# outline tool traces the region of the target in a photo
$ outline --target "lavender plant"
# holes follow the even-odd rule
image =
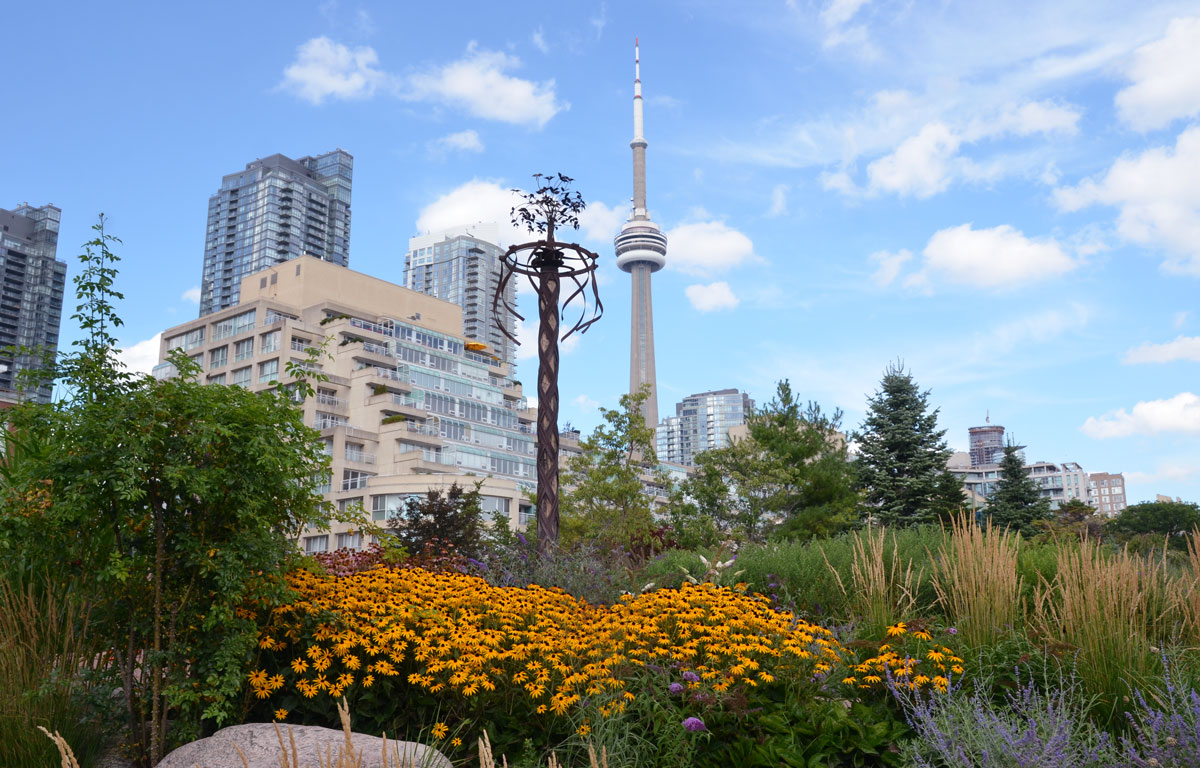
[[[1039,768],[1051,766],[1058,768],[1115,768],[1126,764],[1109,735],[1098,728],[1088,717],[1088,704],[1072,674],[1058,674],[1058,684],[1043,692],[1031,680],[1005,696],[1003,702],[996,702],[986,693],[992,687],[984,681],[969,690],[952,686],[947,694],[913,693],[892,683],[891,688],[917,738],[909,746],[909,760],[919,768]]]
[[[1164,659],[1164,689],[1160,695],[1148,700],[1140,690],[1134,693],[1135,710],[1128,714],[1131,727],[1131,736],[1122,737],[1122,745],[1129,764],[1141,768],[1184,768],[1200,765],[1200,694],[1195,689],[1181,686],[1173,675],[1168,660]]]

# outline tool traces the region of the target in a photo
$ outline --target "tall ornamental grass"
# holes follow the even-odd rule
[[[948,621],[953,623],[968,647],[979,648],[1003,634],[1022,629],[1021,593],[1023,580],[1018,573],[1019,536],[1011,531],[994,528],[990,520],[982,528],[964,514],[952,520],[952,527],[934,567],[933,581],[940,605]]]
[[[861,618],[867,627],[878,630],[911,616],[917,604],[916,586],[920,580],[924,566],[914,575],[912,559],[901,558],[895,534],[891,535],[891,547],[887,547],[887,529],[871,526],[851,540],[853,557],[848,583],[837,569],[827,561],[827,566],[835,575],[838,587],[856,616]]]
[[[36,729],[42,727],[59,733],[74,746],[81,765],[86,768],[94,764],[107,746],[107,732],[90,718],[83,698],[88,688],[81,675],[98,661],[84,632],[88,612],[52,586],[34,583],[16,584],[0,577],[0,766],[19,766],[23,768],[53,768],[61,763],[56,747]]]
[[[1046,638],[1068,644],[1078,652],[1078,673],[1090,693],[1100,697],[1102,714],[1115,715],[1127,710],[1134,688],[1146,686],[1161,670],[1158,646],[1171,635],[1178,594],[1166,571],[1165,559],[1143,559],[1124,549],[1109,556],[1091,539],[1059,544],[1056,576],[1052,582],[1044,582],[1037,592],[1033,624]]]

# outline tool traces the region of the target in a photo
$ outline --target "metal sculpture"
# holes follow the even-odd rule
[[[579,228],[578,214],[587,207],[580,194],[569,189],[571,178],[561,174],[535,174],[536,191],[514,190],[525,202],[511,210],[512,223],[536,234],[545,234],[544,239],[511,246],[501,258],[500,278],[493,302],[493,309],[502,332],[517,344],[521,344],[506,327],[497,308],[501,306],[520,321],[525,319],[505,297],[506,286],[514,276],[526,277],[538,296],[539,328],[538,339],[537,500],[538,551],[543,555],[551,553],[557,544],[559,527],[559,471],[558,391],[559,349],[561,322],[572,303],[581,299],[578,318],[560,339],[564,340],[576,332],[583,333],[603,315],[603,309],[594,277],[598,255],[575,243],[558,242],[555,238],[557,228]],[[559,309],[563,281],[569,281],[572,289]],[[590,302],[587,289],[591,286]]]

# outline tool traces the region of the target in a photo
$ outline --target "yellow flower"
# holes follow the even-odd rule
[[[919,639],[928,641],[932,639],[930,634],[924,630],[916,630],[911,634],[915,637]]]
[[[275,720],[285,720],[288,714],[288,710],[281,708],[274,711],[274,716]]]
[[[308,662],[301,658],[296,658],[291,663],[292,670],[297,674],[303,674],[308,668]]]
[[[435,738],[440,740],[445,738],[448,732],[448,728],[443,722],[437,722],[432,729],[432,733]]]
[[[926,658],[935,662],[942,662],[945,658],[944,654],[935,650],[931,650],[926,654]]]
[[[548,710],[547,705],[543,704],[537,708],[537,714],[545,714]]]
[[[268,678],[267,672],[264,670],[256,670],[249,673],[248,678],[250,685],[256,688],[260,688],[267,684]]]
[[[458,737],[454,737],[451,741],[451,745],[454,747],[460,747],[462,744],[462,740]]]
[[[880,683],[883,679],[877,675],[873,675],[868,675],[863,677],[864,683],[875,684]]]
[[[887,628],[886,635],[889,637],[895,637],[903,635],[907,632],[907,628],[905,622],[899,622]]]
[[[843,678],[842,683],[848,685],[855,685],[857,682],[857,678],[851,676]]]
[[[363,686],[368,688],[372,686],[374,682],[374,675],[367,674],[361,681]]]
[[[582,737],[586,737],[590,732],[590,727],[586,722],[577,729],[577,734]]]

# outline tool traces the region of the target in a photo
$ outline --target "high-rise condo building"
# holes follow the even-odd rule
[[[242,277],[305,254],[343,267],[349,264],[350,215],[353,157],[340,149],[326,154],[294,160],[278,154],[249,163],[243,171],[224,176],[219,191],[209,198],[200,305],[201,316],[238,304]]]
[[[62,210],[51,204],[34,208],[24,203],[11,211],[0,208],[2,282],[0,286],[0,390],[13,391],[20,383],[18,374],[23,370],[42,368],[43,359],[56,354],[60,328],[67,264],[55,257]],[[40,402],[50,402],[53,382],[45,381],[30,387],[22,396]],[[12,354],[7,347],[21,347],[30,351],[26,354]]]
[[[344,510],[360,503],[373,520],[383,524],[399,515],[408,499],[456,483],[470,488],[479,480],[485,514],[500,512],[516,527],[533,517],[529,499],[536,486],[533,413],[506,365],[466,349],[459,306],[315,258],[303,257],[243,278],[239,304],[164,331],[160,359],[171,349],[181,348],[201,366],[207,383],[266,389],[287,381],[288,362],[319,368],[327,380],[315,382],[316,394],[303,403],[305,422],[320,430],[333,470],[324,489],[327,499]],[[330,531],[306,530],[301,543],[307,551],[361,547],[367,543],[353,526],[335,523]],[[327,340],[325,357],[313,364],[307,353]],[[167,378],[176,372],[170,363],[159,363],[154,375]]]
[[[748,416],[754,412],[754,401],[746,394],[733,388],[694,394],[676,404],[676,415],[662,419],[656,430],[657,445],[656,451],[659,461],[695,467],[695,456],[703,451],[730,445],[730,428],[745,424]]]
[[[1101,514],[1110,517],[1120,514],[1128,505],[1128,500],[1126,494],[1125,480],[1122,473],[1092,473],[1088,479],[1088,493],[1087,502]]]
[[[499,236],[498,227],[495,223],[459,227],[410,239],[405,259],[404,284],[407,288],[457,304],[463,309],[462,334],[466,339],[487,345],[487,352],[496,355],[502,363],[512,364],[516,345],[503,333],[497,321],[515,337],[515,320],[503,307],[495,304],[494,299],[500,276],[500,261],[504,251],[497,243]],[[509,281],[504,299],[510,307],[515,305],[516,282]]]
[[[639,49],[635,38],[634,137],[631,143],[633,155],[633,207],[630,217],[614,241],[617,266],[632,275],[631,351],[630,356],[630,394],[638,393],[643,387],[648,387],[649,395],[641,408],[645,423],[652,428],[658,424],[657,395],[651,284],[651,275],[665,266],[667,238],[650,218],[646,204],[645,157],[647,142],[643,134],[643,103],[641,90]]]
[[[990,416],[987,425],[979,427],[972,427],[968,429],[969,437],[969,453],[971,466],[976,467],[999,463],[1003,455],[1005,427],[998,425],[990,425]]]

